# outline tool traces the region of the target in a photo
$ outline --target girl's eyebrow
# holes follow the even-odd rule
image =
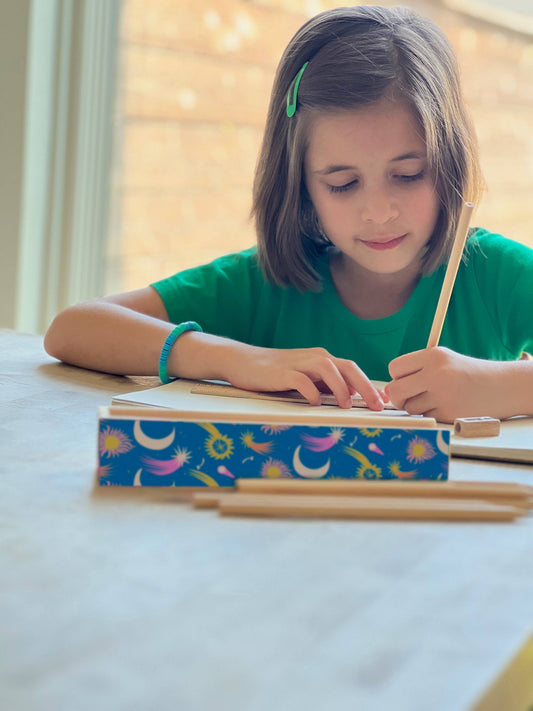
[[[416,159],[426,159],[426,154],[414,151],[406,153],[391,159],[390,163],[391,162],[397,162],[405,160]]]
[[[340,172],[348,170],[351,170],[355,169],[355,166],[346,165],[342,165],[330,165],[323,169],[313,171],[314,173],[322,175],[328,175],[336,172]]]
[[[329,175],[333,173],[356,169],[356,166],[344,164],[333,164],[321,169],[313,171],[315,174],[322,175]],[[415,151],[412,151],[393,158],[389,162],[391,163],[415,159],[422,160],[426,159],[426,154]]]

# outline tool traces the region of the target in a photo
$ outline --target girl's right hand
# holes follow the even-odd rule
[[[296,390],[313,405],[321,405],[320,392],[332,392],[340,407],[348,408],[352,406],[351,396],[358,392],[372,410],[383,410],[385,394],[381,394],[355,362],[333,356],[324,348],[279,349],[258,347],[198,333],[185,333],[181,338],[182,366],[195,364],[203,370],[195,372],[196,368],[179,373],[184,377],[209,379],[213,378],[226,380],[238,388],[257,391],[273,391]],[[208,354],[211,365],[216,360],[218,365],[215,373],[207,374],[202,365],[202,352]],[[190,349],[196,341],[196,358]]]

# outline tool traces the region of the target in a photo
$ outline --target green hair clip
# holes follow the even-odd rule
[[[291,85],[294,85],[292,99],[291,103],[291,90],[290,86],[287,95],[287,107],[286,112],[288,117],[291,118],[296,113],[297,99],[297,95],[298,89],[303,73],[309,62],[306,61],[296,76]]]

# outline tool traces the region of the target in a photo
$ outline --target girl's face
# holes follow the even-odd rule
[[[418,273],[420,261],[437,220],[439,205],[433,178],[428,169],[425,143],[412,113],[400,103],[383,99],[367,107],[331,114],[322,114],[311,122],[304,168],[307,188],[325,233],[331,241],[342,253],[347,266],[360,267],[377,274]]]

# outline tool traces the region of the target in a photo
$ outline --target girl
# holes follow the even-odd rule
[[[404,8],[352,7],[323,12],[306,23],[289,42],[276,74],[254,186],[253,210],[259,245],[255,248],[182,272],[145,288],[70,307],[56,317],[44,339],[48,354],[79,366],[120,374],[159,374],[164,382],[174,377],[225,380],[240,388],[259,390],[297,389],[311,404],[318,404],[321,388],[333,392],[340,407],[351,407],[351,394],[359,391],[372,409],[381,410],[387,397],[400,409],[450,422],[460,416],[533,414],[533,362],[521,357],[533,348],[533,250],[481,229],[471,231],[438,348],[425,348],[463,200],[477,201],[481,187],[475,139],[461,94],[455,57],[447,40],[433,23]],[[368,379],[391,380],[383,393]]]

